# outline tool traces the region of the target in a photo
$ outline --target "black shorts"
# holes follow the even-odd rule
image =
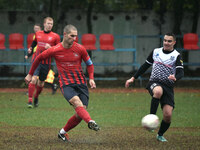
[[[69,100],[75,96],[78,96],[82,102],[84,104],[82,105],[88,106],[89,98],[89,94],[87,85],[83,84],[70,84],[68,85],[67,85],[61,88],[61,91],[66,100],[69,102]]]
[[[48,73],[50,69],[49,64],[39,64],[39,65],[36,69],[33,75],[35,76],[39,76],[39,80],[41,81],[45,81],[47,77]]]
[[[173,107],[173,108],[175,107],[174,96],[174,91],[172,87],[171,88],[167,86],[160,83],[154,82],[152,82],[150,81],[147,86],[146,88],[149,92],[152,97],[153,95],[153,89],[157,86],[161,86],[163,90],[163,94],[160,99],[161,108],[163,108],[164,105],[167,104]]]

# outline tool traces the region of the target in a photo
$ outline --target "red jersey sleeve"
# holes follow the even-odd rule
[[[34,72],[42,60],[46,59],[50,57],[52,57],[54,50],[53,52],[54,48],[55,47],[52,47],[50,48],[37,56],[34,61],[29,72],[30,75],[33,75]]]
[[[89,73],[89,79],[94,79],[94,66],[91,59],[90,58],[90,57],[87,52],[85,48],[83,46],[82,51],[82,58],[84,61],[87,67],[88,75]]]

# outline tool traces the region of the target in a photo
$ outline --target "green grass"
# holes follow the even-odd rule
[[[28,109],[27,106],[27,95],[21,91],[17,93],[0,93],[0,122],[14,126],[27,126],[44,127],[48,127],[61,128],[74,113],[74,109],[69,105],[60,92],[53,95],[47,92],[42,93],[40,97],[40,105],[38,108]],[[150,106],[150,102],[151,98],[148,93],[94,93],[90,92],[90,99],[88,111],[93,119],[102,127],[111,127],[115,126],[122,127],[126,127],[130,126],[135,127],[141,127],[141,118],[145,115],[149,113]],[[200,94],[196,93],[175,93],[175,109],[173,113],[172,123],[171,127],[200,127],[200,121],[199,117],[200,111]],[[157,113],[161,120],[162,116],[161,110],[159,107],[158,113]],[[80,123],[81,125],[77,127],[82,127],[84,123]]]
[[[48,150],[52,149],[55,150],[66,149],[70,150],[81,149],[94,150],[92,149],[103,150],[116,150],[127,149],[144,150],[149,149],[162,150],[175,149],[179,150],[186,149],[198,149],[200,146],[200,123],[199,119],[200,109],[200,93],[176,93],[175,96],[176,107],[173,113],[172,123],[170,128],[165,135],[169,142],[165,143],[157,142],[156,137],[158,129],[153,133],[146,132],[141,126],[141,120],[143,116],[149,113],[150,102],[151,98],[147,92],[143,93],[136,92],[132,93],[122,93],[121,91],[117,93],[111,93],[107,92],[101,93],[90,93],[90,101],[88,111],[93,119],[101,126],[101,130],[99,132],[95,132],[88,129],[87,125],[84,121],[74,129],[69,132],[72,143],[67,143],[63,142],[57,138],[57,133],[66,123],[69,118],[74,114],[74,110],[63,97],[60,92],[52,96],[50,92],[46,91],[41,94],[39,107],[31,109],[27,108],[27,96],[24,92],[8,93],[0,92],[0,149],[5,150],[10,149],[23,150],[27,149],[32,150],[41,149]],[[157,113],[160,119],[163,118],[160,107]]]

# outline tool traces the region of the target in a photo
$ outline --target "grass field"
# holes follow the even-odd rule
[[[28,109],[26,104],[27,102],[27,95],[25,91],[14,92],[10,91],[6,92],[0,92],[0,149],[3,150],[11,149],[15,150],[28,149],[26,150],[49,149],[53,150],[56,149],[80,149],[84,150],[89,149],[136,149],[140,150],[147,149],[173,149],[177,150],[190,149],[192,150],[199,149],[200,145],[200,97],[200,93],[185,90],[176,92],[175,97],[176,106],[173,115],[172,123],[170,128],[165,135],[168,141],[167,143],[161,143],[156,140],[157,129],[154,133],[149,133],[141,127],[141,118],[145,115],[149,113],[150,101],[151,98],[146,91],[136,90],[129,90],[125,91],[121,89],[113,90],[111,91],[105,89],[101,91],[95,90],[90,91],[90,101],[88,111],[93,119],[101,126],[101,130],[99,132],[91,131],[87,128],[87,124],[82,120],[81,124],[69,132],[72,143],[65,143],[58,140],[57,135],[58,131],[64,126],[67,121],[74,113],[73,109],[59,92],[52,96],[50,90],[45,90],[40,97],[40,104],[38,108]],[[161,109],[159,109],[157,114],[161,120],[162,116]]]

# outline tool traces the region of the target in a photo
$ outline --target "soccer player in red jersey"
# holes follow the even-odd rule
[[[59,43],[60,43],[60,36],[57,34],[51,31],[53,26],[53,19],[50,17],[46,17],[44,20],[44,30],[38,31],[35,34],[35,38],[31,46],[28,50],[28,53],[31,53],[34,47],[37,45],[36,51],[35,53],[35,57],[37,56],[44,51],[45,51],[52,46],[54,46]],[[39,76],[39,79],[33,77],[28,87],[28,97],[29,95],[28,103],[28,107],[31,108],[32,108],[32,99],[35,89],[35,85],[37,84],[36,88],[36,92],[34,96],[34,106],[37,107],[38,105],[38,97],[42,90],[44,86],[44,82],[46,78],[50,68],[51,62],[51,58],[50,58],[43,60],[35,71],[33,75],[35,76]],[[34,58],[32,62],[34,62],[35,58]]]
[[[52,57],[55,59],[59,75],[59,82],[62,94],[69,103],[73,106],[75,110],[75,114],[69,119],[66,125],[62,128],[58,134],[59,138],[64,141],[69,141],[67,132],[79,124],[83,119],[87,123],[89,128],[97,131],[100,129],[94,120],[92,120],[89,114],[86,109],[88,105],[89,96],[87,84],[86,79],[82,70],[81,64],[82,60],[86,63],[87,69],[89,76],[89,83],[92,89],[97,87],[94,80],[94,67],[92,62],[85,48],[81,45],[75,42],[77,35],[77,28],[72,25],[67,25],[64,29],[63,37],[63,41],[57,45],[50,48],[46,51],[37,56],[30,70],[28,75],[25,77],[25,81],[27,84],[31,81],[33,73],[41,61]]]

